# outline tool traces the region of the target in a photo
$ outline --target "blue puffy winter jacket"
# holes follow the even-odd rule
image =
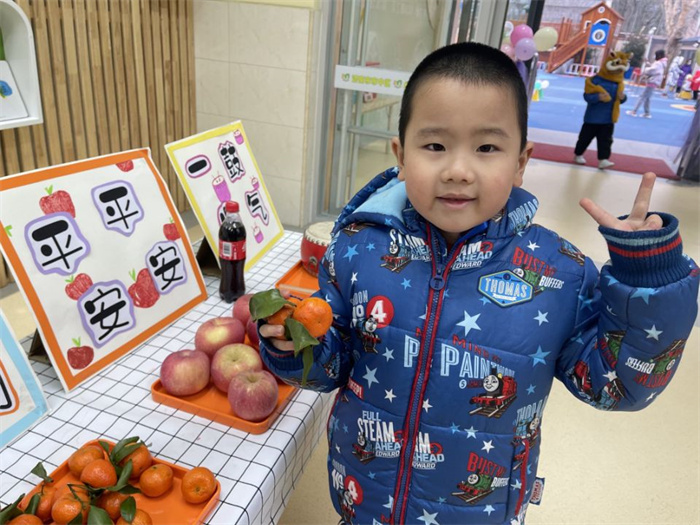
[[[577,248],[548,229],[531,224],[539,202],[523,189],[514,188],[503,213],[465,233],[449,251],[441,234],[418,215],[407,200],[404,186],[393,168],[377,177],[353,198],[338,219],[322,265],[318,295],[331,303],[335,323],[316,348],[307,387],[322,391],[338,390],[328,425],[330,490],[336,508],[346,524],[521,524],[535,484],[544,409],[555,376],[578,398],[602,410],[639,410],[653,401],[674,375],[697,312],[698,267],[683,255],[677,219],[664,213],[662,230],[633,233],[600,228],[610,247],[612,265],[606,265],[601,272]],[[288,382],[299,385],[303,359],[277,350],[263,338],[260,350],[269,369]]]

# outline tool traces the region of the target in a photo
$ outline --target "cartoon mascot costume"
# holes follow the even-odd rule
[[[587,104],[584,120],[575,149],[575,162],[579,164],[586,164],[583,154],[593,139],[597,139],[598,168],[602,169],[611,167],[615,164],[609,161],[613,139],[614,124],[618,119],[620,112],[620,104],[626,101],[627,97],[624,93],[624,75],[630,66],[629,61],[632,57],[633,53],[615,52],[610,52],[606,58],[599,72],[595,76],[587,78],[585,84],[584,98]]]

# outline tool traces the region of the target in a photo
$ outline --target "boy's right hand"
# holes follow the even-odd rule
[[[294,341],[284,339],[285,331],[284,325],[263,324],[259,328],[259,334],[264,338],[268,339],[277,350],[294,352]]]

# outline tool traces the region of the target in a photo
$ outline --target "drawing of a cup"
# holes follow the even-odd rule
[[[226,181],[224,177],[219,175],[213,179],[212,184],[215,192],[220,202],[225,202],[231,200],[230,192]]]
[[[257,243],[261,243],[262,242],[264,238],[263,234],[261,230],[257,224],[255,224],[253,228],[254,237]]]
[[[240,145],[244,143],[244,139],[241,132],[238,130],[234,130],[233,134],[234,134],[235,139],[236,143]]]

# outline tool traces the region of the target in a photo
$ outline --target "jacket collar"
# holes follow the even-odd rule
[[[412,231],[425,230],[425,220],[413,207],[406,195],[405,183],[398,180],[398,167],[393,167],[379,174],[357,193],[342,210],[336,221],[333,231],[334,233],[352,223],[363,222],[370,222]],[[505,207],[487,223],[487,238],[497,238],[518,235],[531,224],[539,204],[535,196],[521,188],[513,188]]]

